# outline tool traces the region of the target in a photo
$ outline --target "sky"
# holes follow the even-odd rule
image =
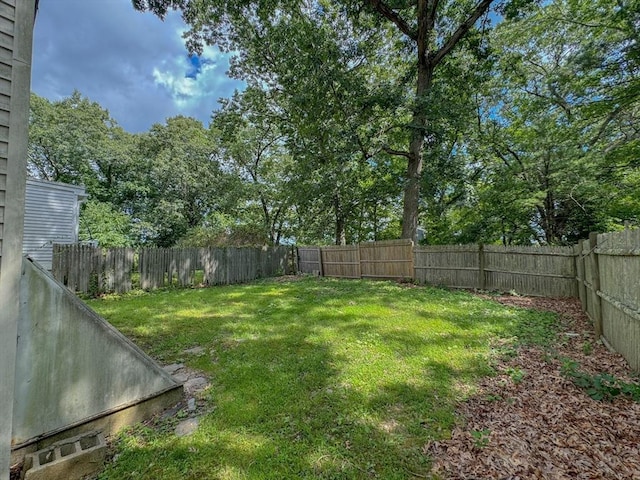
[[[186,28],[178,13],[172,12],[163,22],[151,13],[142,13],[134,10],[130,0],[40,0],[34,33],[32,72],[32,92],[52,100],[59,100],[69,96],[76,90],[109,111],[110,115],[127,131],[134,133],[147,131],[155,123],[162,123],[168,118],[178,115],[193,116],[208,126],[212,111],[218,108],[218,99],[231,96],[234,90],[243,88],[243,83],[228,77],[228,54],[224,54],[214,47],[207,47],[201,57],[190,58],[180,35]]]

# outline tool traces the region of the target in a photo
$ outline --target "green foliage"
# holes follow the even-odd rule
[[[234,190],[245,202],[241,212],[244,221],[253,225],[253,236],[264,238],[261,242],[276,245],[285,237],[291,237],[291,232],[288,228],[292,222],[291,210],[298,192],[291,173],[294,166],[292,159],[285,146],[285,137],[274,111],[278,108],[274,95],[255,88],[250,87],[243,92],[234,94],[233,98],[222,102],[224,107],[213,115],[209,133],[219,145],[224,170],[231,173],[240,181]]]
[[[518,321],[514,323],[512,333],[516,337],[518,345],[525,345],[552,346],[557,337],[558,329],[557,315],[550,312],[535,310],[525,310],[518,313]]]
[[[101,247],[121,247],[132,246],[134,243],[134,226],[129,216],[121,212],[116,211],[111,204],[91,200],[82,205],[80,217],[79,240],[84,241],[96,240]]]
[[[629,383],[615,377],[607,373],[592,375],[580,370],[578,363],[570,360],[564,360],[562,366],[562,373],[576,385],[584,390],[593,399],[599,401],[612,401],[615,397],[624,396],[629,398],[636,402],[640,402],[640,384],[636,383]]]
[[[411,233],[416,213],[430,243],[572,244],[592,231],[614,230],[640,221],[640,134],[637,127],[640,113],[640,54],[637,46],[640,0],[552,0],[438,1],[431,10],[406,1],[357,2],[353,0],[322,0],[311,4],[297,1],[255,0],[240,3],[226,0],[134,0],[135,8],[164,16],[172,7],[180,10],[189,29],[185,34],[188,47],[197,52],[207,43],[235,52],[230,74],[247,82],[247,89],[222,102],[208,129],[195,119],[177,117],[155,125],[145,134],[131,135],[123,131],[104,108],[76,92],[64,100],[50,101],[32,94],[28,172],[41,178],[85,185],[92,201],[110,205],[104,223],[115,220],[113,212],[123,212],[131,218],[132,231],[119,233],[136,243],[161,245],[223,243],[341,243],[394,238]],[[222,228],[210,219],[222,214],[231,219]],[[484,12],[489,6],[500,15],[498,22]],[[106,241],[124,243],[123,237]]]
[[[177,246],[182,247],[214,247],[237,246],[262,246],[268,244],[269,240],[260,226],[240,223],[229,216],[224,214],[213,214],[207,217],[205,226],[197,226],[190,230],[177,242]]]
[[[167,119],[166,124],[154,124],[148,133],[141,136],[139,142],[140,156],[136,169],[140,177],[145,179],[144,189],[131,192],[130,207],[133,216],[152,225],[152,230],[147,233],[146,241],[161,246],[172,246],[190,229],[203,225],[207,215],[214,211],[224,210],[234,204],[236,199],[228,187],[234,183],[221,171],[216,146],[209,136],[202,123],[192,118],[179,116]]]
[[[518,368],[510,368],[512,367],[508,368],[506,372],[510,377],[515,384],[520,384],[524,378],[525,374],[525,373],[522,369]]]
[[[118,176],[126,171],[131,144],[131,135],[125,133],[100,105],[83,96],[77,90],[70,97],[53,102],[33,94],[31,95],[29,129],[28,171],[30,175],[42,179],[86,186],[88,195],[98,201],[109,201],[114,194]]]
[[[494,49],[501,52],[496,63],[498,70],[483,107],[484,122],[480,130],[481,136],[491,147],[484,155],[485,169],[480,177],[473,211],[480,220],[477,230],[486,230],[485,238],[499,239],[506,243],[528,243],[572,244],[592,231],[603,231],[637,218],[635,188],[637,165],[628,159],[636,157],[637,132],[628,131],[629,120],[637,115],[638,97],[629,91],[636,82],[638,63],[626,43],[638,33],[620,15],[621,10],[629,14],[637,1],[601,2],[556,0],[547,2],[512,21],[499,24],[494,37]]]
[[[480,449],[485,447],[489,444],[491,431],[488,429],[484,429],[480,430],[473,430],[470,432],[473,439],[474,447]]]

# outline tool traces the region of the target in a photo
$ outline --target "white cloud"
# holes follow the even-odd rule
[[[153,124],[179,114],[191,116],[207,123],[219,97],[231,96],[235,88],[242,88],[243,84],[226,76],[228,58],[214,47],[205,47],[200,73],[193,78],[185,77],[192,70],[181,35],[185,27],[177,13],[172,13],[162,22],[150,13],[135,12],[129,0],[49,0],[41,3],[35,28],[32,88],[39,95],[55,100],[68,96],[76,89],[109,110],[112,116],[126,129],[133,132],[145,131]]]
[[[171,97],[176,108],[189,116],[202,109],[202,105],[209,105],[211,109],[208,114],[215,108],[218,98],[228,96],[231,92],[230,88],[243,88],[243,83],[228,78],[225,73],[229,66],[230,55],[222,52],[214,46],[204,46],[202,54],[198,58],[195,66],[185,52],[170,59],[163,60],[161,65],[153,68],[153,77],[156,84],[164,89]],[[186,29],[182,27],[176,30],[175,39],[181,46],[183,42],[182,36]]]

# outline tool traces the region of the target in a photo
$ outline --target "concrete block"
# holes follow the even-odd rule
[[[79,480],[100,470],[103,466],[106,453],[106,445],[103,433],[96,431],[66,439],[28,455],[25,460],[25,480]]]

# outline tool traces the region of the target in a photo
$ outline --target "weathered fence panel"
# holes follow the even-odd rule
[[[361,278],[359,250],[357,245],[338,245],[334,246],[321,247],[321,259],[324,275],[328,277],[349,278]]]
[[[413,242],[410,240],[396,240],[394,241],[385,241],[362,243],[357,246],[359,250],[360,268],[360,273],[362,278],[413,279],[414,274],[413,263]]]
[[[525,295],[559,297],[577,297],[575,254],[572,247],[514,247],[487,245],[439,246],[421,246],[415,248],[415,278],[417,282],[456,288],[476,288],[485,290],[514,291]]]
[[[131,278],[134,262],[134,250],[130,248],[104,249],[83,245],[61,245],[55,244],[53,250],[52,275],[71,290],[86,293],[100,293],[109,292],[124,293],[131,290],[132,286]]]
[[[508,291],[512,290],[525,295],[555,297],[577,297],[576,270],[573,247],[555,247],[551,246],[537,247],[515,247],[486,245],[483,250],[484,261],[485,289],[491,290]]]
[[[417,246],[414,251],[415,279],[418,283],[445,286],[455,288],[480,288],[479,271],[480,271],[479,250],[479,245],[438,245],[434,246]]]
[[[194,286],[197,271],[202,271],[204,284],[211,285],[248,282],[258,278],[281,275],[289,271],[291,248],[284,246],[278,247],[248,248],[147,248],[139,250],[137,266],[140,278],[140,288],[149,290],[171,286]],[[134,268],[135,250],[126,248],[102,249],[88,246],[74,245],[56,245],[54,251],[53,274],[71,290],[86,293],[125,292],[131,290]]]
[[[590,315],[597,330],[597,322],[601,322],[602,335],[613,348],[624,356],[634,370],[640,371],[640,230],[624,230],[626,231],[596,235],[591,238],[591,251],[595,258],[586,268],[592,271],[584,276],[590,280],[593,286]]]
[[[298,267],[298,271],[301,273],[318,275],[323,276],[322,260],[320,247],[297,247]]]
[[[206,285],[219,285],[228,283],[228,269],[227,271],[228,257],[227,250],[216,248],[208,248],[202,250],[203,270],[203,280]]]
[[[134,259],[135,253],[132,248],[115,248],[107,250],[104,255],[103,266],[104,276],[99,277],[98,288],[98,292],[109,292],[124,293],[132,290],[132,278],[131,273],[134,267]]]
[[[580,299],[582,311],[587,311],[587,297],[585,281],[585,265],[584,260],[582,256],[582,242],[580,242],[574,246],[574,252],[576,268],[576,276],[578,291],[578,298]]]
[[[581,298],[583,309],[587,314],[593,324],[598,336],[602,336],[602,318],[601,301],[598,293],[600,289],[599,282],[599,255],[596,253],[595,242],[598,238],[591,234],[591,238],[580,242],[580,256],[576,263],[582,263],[582,267],[578,269],[577,282],[582,284],[582,288],[584,292],[584,298]],[[579,273],[582,272],[582,277]]]

